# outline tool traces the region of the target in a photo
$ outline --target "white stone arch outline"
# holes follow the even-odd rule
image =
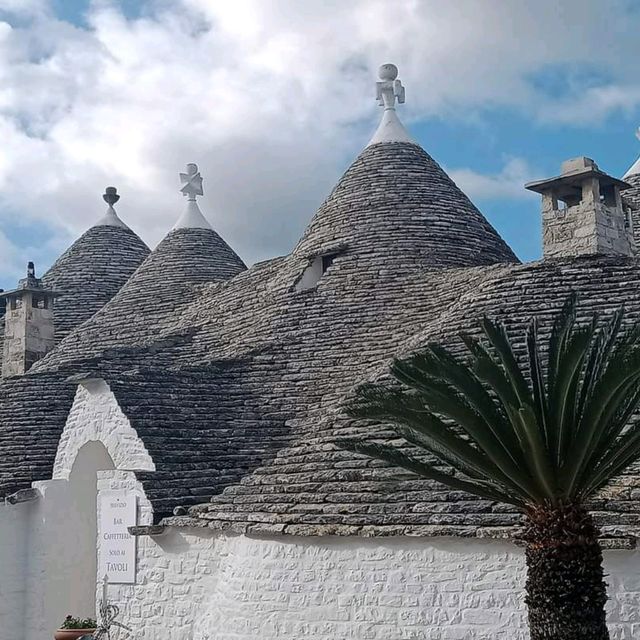
[[[68,480],[74,463],[80,449],[89,442],[97,441],[103,444],[112,460],[116,469],[123,471],[155,471],[155,465],[143,442],[120,407],[118,401],[105,380],[100,378],[93,378],[82,381],[79,385],[61,437],[57,449],[52,478]]]

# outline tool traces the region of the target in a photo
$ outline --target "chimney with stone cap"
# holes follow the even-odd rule
[[[54,325],[53,310],[54,298],[59,294],[44,288],[40,279],[36,278],[34,263],[28,262],[27,277],[19,281],[18,287],[14,290],[0,293],[0,298],[5,302],[5,325],[2,360],[2,378],[21,375],[27,372],[35,362],[46,355],[54,346]]]
[[[545,258],[558,258],[592,254],[634,256],[635,252],[631,214],[621,200],[620,190],[628,188],[628,184],[601,171],[591,158],[579,157],[563,162],[560,176],[545,180],[528,183],[526,189],[542,194],[543,249]]]

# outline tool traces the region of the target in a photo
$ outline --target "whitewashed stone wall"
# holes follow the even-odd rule
[[[78,494],[69,488],[71,483],[62,479],[34,483],[39,497],[31,501],[14,505],[2,504],[0,508],[0,640],[38,640],[50,638],[67,613],[84,616],[93,615],[93,577],[82,572],[95,553],[95,528],[90,528],[91,519],[77,501]]]
[[[522,551],[506,542],[454,539],[382,538],[254,538],[217,534],[207,530],[170,528],[164,536],[138,538],[137,585],[109,585],[108,597],[122,608],[121,619],[132,627],[137,640],[304,640],[527,640],[522,589],[525,571]],[[40,640],[48,638],[66,612],[89,615],[75,607],[94,608],[94,585],[82,584],[82,590],[68,588],[77,581],[80,548],[100,534],[89,519],[81,527],[82,514],[74,510],[87,492],[74,493],[74,480],[98,469],[97,491],[125,489],[138,494],[138,524],[152,524],[152,508],[132,469],[153,469],[153,463],[104,381],[91,381],[80,387],[59,447],[54,480],[36,484],[42,496],[36,501],[17,505],[0,505],[0,640]],[[640,552],[614,551],[605,553],[610,592],[609,617],[613,640],[640,639]],[[89,455],[84,464],[76,464],[98,441],[105,445],[105,456]],[[112,460],[117,469],[98,471]]]
[[[90,380],[79,387],[57,451],[54,479],[33,484],[38,497],[32,501],[13,505],[0,503],[0,640],[41,640],[51,638],[66,614],[95,617],[95,603],[97,539],[96,515],[97,473],[105,469],[107,476],[119,473],[143,493],[132,472],[113,471],[114,464],[121,469],[154,470],[153,462],[107,385],[103,380]],[[150,522],[150,505],[142,499],[142,517]]]
[[[60,439],[54,466],[53,479],[68,478],[79,449],[89,441],[100,441],[106,448],[117,469],[155,471],[155,466],[143,443],[120,408],[118,402],[105,381],[101,379],[90,379],[79,385],[62,435]]]
[[[133,627],[137,638],[175,640],[299,640],[306,638],[317,640],[528,640],[523,595],[525,569],[522,551],[506,542],[476,540],[395,538],[391,539],[301,538],[260,539],[241,536],[229,537],[198,530],[171,529],[164,536],[139,538],[137,586],[111,587],[110,596],[122,607],[124,620]],[[605,553],[612,598],[608,606],[613,640],[631,640],[640,637],[640,552],[613,551]]]

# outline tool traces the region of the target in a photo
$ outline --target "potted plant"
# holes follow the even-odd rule
[[[55,632],[54,636],[55,640],[77,640],[82,636],[87,635],[91,635],[95,632],[97,624],[95,619],[90,618],[82,619],[67,615],[61,627]]]

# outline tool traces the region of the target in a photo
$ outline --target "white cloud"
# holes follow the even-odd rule
[[[47,0],[0,0],[0,12],[6,12],[15,15],[27,16],[36,15],[42,15],[48,13],[49,6]]]
[[[0,256],[2,259],[2,263],[3,269],[7,269],[8,272],[15,273],[19,273],[25,265],[21,265],[21,262],[18,249],[14,245],[0,229]]]
[[[509,158],[505,163],[501,171],[493,174],[479,172],[466,168],[452,169],[448,170],[449,175],[464,192],[473,200],[520,199],[529,199],[535,196],[529,191],[525,190],[524,184],[540,177],[540,173],[535,171],[526,160],[519,158]]]
[[[347,161],[366,143],[378,116],[372,97],[376,66],[387,59],[398,63],[408,96],[403,118],[408,121],[433,116],[473,117],[475,111],[502,105],[519,109],[537,120],[596,122],[617,109],[630,109],[640,104],[640,89],[635,66],[639,20],[625,14],[623,1],[544,0],[534,3],[463,0],[447,3],[436,0],[270,0],[149,0],[140,18],[127,20],[114,2],[96,1],[86,16],[88,28],[82,29],[55,19],[45,0],[0,0],[0,11],[24,13],[14,27],[0,21],[0,228],[9,211],[20,211],[22,222],[44,223],[75,237],[102,213],[101,193],[107,183],[117,186],[122,195],[119,212],[151,244],[158,242],[183,209],[176,176],[186,162],[197,161],[206,180],[203,208],[217,228],[248,262],[288,251]],[[557,64],[595,65],[610,81],[558,98],[542,93],[530,81],[531,75]],[[466,170],[453,171],[461,185],[480,198],[484,192],[519,198],[525,166],[511,160],[499,176],[482,176]]]
[[[631,113],[640,105],[640,85],[626,84],[608,84],[610,85],[585,88],[578,96],[573,96],[553,103],[541,105],[539,112],[540,119],[549,122],[584,125],[603,120],[610,114],[617,111]]]

